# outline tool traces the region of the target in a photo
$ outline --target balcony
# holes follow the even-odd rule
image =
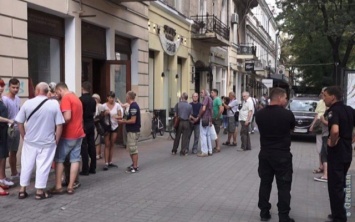
[[[125,2],[137,2],[152,1],[156,1],[154,0],[108,0],[106,1],[110,1],[116,4],[119,4]]]
[[[211,46],[229,46],[229,43],[230,31],[229,27],[220,20],[215,16],[203,15],[205,16],[191,16],[191,19],[195,22],[192,26],[193,33],[192,35],[192,39],[198,40],[206,43],[210,45]]]
[[[249,7],[249,9],[251,9],[257,6],[258,6],[258,0],[233,0],[238,4],[242,4]]]
[[[238,44],[240,45],[235,45],[236,49],[237,47],[237,59],[251,60],[255,60],[257,59],[256,54],[256,46],[255,46],[251,44]]]

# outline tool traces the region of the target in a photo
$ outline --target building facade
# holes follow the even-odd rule
[[[142,110],[142,138],[149,137],[151,128],[151,115],[147,111],[157,110],[166,124],[172,109],[178,101],[182,92],[187,92],[189,96],[204,89],[210,90],[216,88],[221,96],[233,91],[240,100],[242,91],[249,91],[253,95],[260,96],[266,90],[261,81],[265,78],[274,78],[275,83],[282,72],[279,65],[275,65],[280,51],[277,42],[277,27],[272,13],[264,0],[195,0],[164,0],[154,1],[120,0],[0,0],[0,22],[3,26],[0,30],[0,76],[6,80],[14,76],[21,80],[21,98],[26,99],[33,93],[32,87],[41,81],[50,82],[65,81],[71,90],[80,96],[82,81],[90,81],[93,85],[93,93],[99,93],[104,103],[109,91],[114,91],[120,100],[124,102],[126,91],[131,90],[137,92],[137,100]],[[278,84],[285,82],[282,77]]]
[[[147,27],[149,2],[137,1],[126,2],[111,0],[29,0],[25,1],[13,0],[0,0],[0,22],[3,26],[0,30],[0,74],[2,78],[18,77],[21,82],[21,98],[28,98],[33,91],[32,87],[39,82],[66,82],[69,89],[81,96],[81,82],[90,81],[93,85],[93,92],[101,95],[102,102],[105,102],[109,91],[114,91],[119,99],[124,103],[126,91],[131,90],[137,92],[137,101],[140,105],[142,110],[147,110],[149,101],[148,59],[149,55],[148,44],[148,34]],[[150,130],[145,127],[151,121],[143,111],[142,115],[143,135],[149,136]]]

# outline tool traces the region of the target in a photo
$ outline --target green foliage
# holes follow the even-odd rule
[[[331,64],[322,66],[298,66],[296,67],[303,75],[304,84],[311,86],[320,87],[333,84],[335,79],[341,79],[334,74],[340,75],[340,68],[352,68],[355,64],[354,42],[355,36],[355,0],[277,0],[277,5],[282,11],[277,18],[280,25],[279,29],[287,34],[282,51],[284,62],[291,64]],[[287,58],[287,54],[292,55],[292,59]],[[335,66],[336,63],[340,65]]]

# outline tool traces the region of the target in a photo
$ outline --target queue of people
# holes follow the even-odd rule
[[[97,148],[100,153],[101,142],[94,118],[101,118],[109,127],[103,133],[105,144],[104,154],[105,160],[104,171],[111,167],[118,167],[113,162],[113,146],[117,138],[118,125],[126,125],[127,131],[127,149],[133,164],[126,169],[127,174],[138,172],[138,152],[137,145],[140,129],[140,109],[135,100],[136,94],[130,90],[126,95],[127,104],[117,104],[114,92],[108,94],[107,103],[101,105],[99,94],[90,95],[92,85],[88,82],[82,82],[82,95],[79,97],[69,90],[65,83],[51,83],[39,82],[35,88],[35,97],[28,100],[21,106],[17,95],[20,83],[16,78],[9,81],[9,92],[6,96],[2,96],[6,83],[0,78],[0,197],[9,195],[8,189],[14,185],[13,179],[19,176],[20,186],[17,199],[26,199],[29,195],[26,188],[30,183],[32,171],[36,167],[35,180],[35,199],[40,200],[49,198],[57,194],[74,194],[74,190],[80,186],[79,175],[86,176],[96,173]],[[12,165],[16,161],[10,160],[11,178],[6,178],[5,171],[6,158],[16,153],[18,148],[14,149],[15,145],[19,146],[20,135],[23,141],[21,157],[21,173]],[[48,178],[51,167],[55,169],[55,186],[51,189],[47,189]],[[122,106],[126,108],[126,118],[122,118]],[[82,162],[81,173],[80,170],[80,162]]]
[[[241,149],[236,149],[239,151],[246,151],[251,150],[251,147],[249,133],[249,128],[256,110],[256,105],[253,101],[248,92],[243,92],[243,98],[242,103],[239,104],[234,92],[230,92],[228,97],[223,97],[223,101],[219,96],[219,93],[217,89],[212,89],[211,94],[206,90],[201,90],[200,95],[202,103],[198,103],[198,93],[193,93],[191,103],[187,103],[188,97],[187,93],[182,93],[181,100],[174,106],[175,116],[180,120],[178,125],[176,127],[176,135],[173,146],[172,154],[176,155],[180,140],[181,135],[183,136],[180,153],[181,156],[186,156],[189,152],[190,137],[194,131],[194,140],[191,154],[197,154],[198,157],[204,157],[211,156],[215,153],[221,152],[222,145],[237,147],[237,137],[239,122],[242,124],[242,129],[240,133],[242,140]],[[220,144],[219,135],[221,128],[228,132],[228,137],[227,141]],[[199,141],[201,142],[201,148],[199,154],[197,150]]]

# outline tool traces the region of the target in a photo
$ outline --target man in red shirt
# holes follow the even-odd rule
[[[71,164],[70,171],[70,178],[69,183],[67,189],[67,194],[73,194],[74,190],[73,186],[79,171],[81,146],[82,141],[85,136],[83,128],[83,112],[82,103],[76,95],[70,91],[65,83],[58,83],[56,86],[56,92],[58,97],[61,101],[60,106],[62,112],[65,120],[65,123],[63,128],[63,132],[57,148],[55,157],[56,167],[56,172],[55,176],[56,180],[56,184],[50,193],[55,194],[63,194],[62,181],[62,176],[64,168],[63,162],[68,155]]]

